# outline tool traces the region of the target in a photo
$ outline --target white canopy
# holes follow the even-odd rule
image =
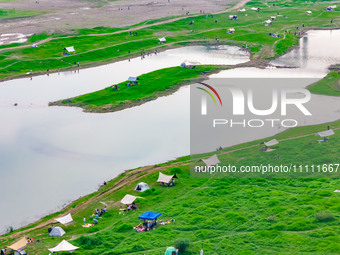
[[[157,181],[157,182],[170,183],[173,177],[173,175],[168,175],[162,174],[160,171],[159,173],[159,177]]]
[[[271,20],[268,20],[264,21],[264,23],[270,24],[272,21]]]
[[[11,245],[6,248],[11,249],[15,251],[20,251],[26,247],[27,243],[26,238],[24,237],[22,238],[18,241]]]
[[[274,139],[268,142],[263,143],[267,146],[271,146],[275,145],[279,143],[276,139]]]
[[[72,222],[73,222],[73,220],[71,215],[70,213],[62,217],[55,219],[55,220],[64,225],[66,225]]]
[[[228,31],[233,32],[235,31],[235,28],[229,28]]]
[[[75,51],[74,46],[70,46],[72,47],[65,47],[65,49],[69,52],[74,52]]]
[[[138,197],[132,195],[126,194],[128,195],[125,195],[123,199],[121,201],[122,204],[128,205],[133,203]]]
[[[135,189],[135,191],[144,192],[145,190],[150,189],[147,183],[141,182],[139,183],[138,183]]]
[[[247,10],[244,8],[239,10],[241,12],[245,12]]]
[[[63,241],[59,243],[56,247],[49,249],[48,250],[52,252],[52,253],[62,251],[67,251],[71,253],[75,250],[79,248],[80,247],[77,247],[71,244],[65,240],[63,240]]]
[[[322,137],[325,137],[330,136],[335,134],[333,130],[334,129],[329,129],[331,130],[327,130],[322,132],[318,132],[317,134]]]
[[[311,14],[313,12],[311,11],[305,11],[309,14]]]
[[[276,19],[276,16],[271,16],[272,21],[273,20]]]
[[[252,7],[251,10],[258,10],[260,8]]]
[[[166,42],[166,38],[164,37],[160,38],[159,37],[159,41],[162,42]]]
[[[338,6],[336,5],[330,5],[332,6],[328,6],[328,8],[334,9]]]
[[[55,236],[59,237],[63,236],[66,232],[60,227],[53,227],[50,233],[49,232],[49,236]]]
[[[213,166],[219,163],[220,163],[220,162],[216,154],[212,156],[207,159],[201,159],[208,167],[211,166]]]

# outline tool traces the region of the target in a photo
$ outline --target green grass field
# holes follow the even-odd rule
[[[190,69],[178,67],[167,68],[159,70],[139,76],[139,80],[138,81],[139,85],[131,87],[127,87],[127,81],[118,84],[121,89],[114,91],[111,86],[102,90],[76,97],[56,102],[50,105],[62,105],[82,107],[87,111],[94,112],[101,112],[114,111],[140,104],[155,99],[160,96],[169,94],[175,91],[180,86],[201,78],[201,79],[207,75],[222,69],[226,69],[226,67],[218,66],[198,66],[194,69]]]
[[[340,187],[340,180],[324,178],[312,179],[270,179],[190,178],[189,165],[189,157],[183,157],[174,161],[155,166],[133,170],[122,174],[100,190],[71,204],[67,210],[73,210],[72,215],[75,221],[71,226],[63,227],[67,233],[62,238],[48,237],[47,229],[50,225],[31,231],[24,235],[41,241],[28,245],[26,251],[30,254],[48,254],[47,248],[55,247],[63,238],[80,247],[74,254],[163,254],[167,246],[173,246],[176,240],[182,239],[189,240],[189,251],[183,254],[197,254],[203,248],[206,254],[340,254],[340,194],[332,192]],[[224,149],[220,158],[226,158],[232,163],[241,158],[244,165],[256,163],[261,159],[269,163],[278,152],[284,164],[293,163],[315,164],[326,163],[340,163],[339,148],[340,142],[340,130],[326,143],[318,144],[313,133],[324,130],[328,124],[323,125],[302,127],[289,130],[276,136],[281,141],[274,154],[260,152],[260,140]],[[175,223],[157,228],[153,231],[138,233],[131,228],[139,223],[138,216],[146,211],[162,212],[161,220],[175,219]],[[125,194],[141,196],[145,199],[138,199],[140,210],[119,214],[119,202]],[[84,215],[88,220],[95,208],[103,208],[102,202],[108,204],[109,212],[100,220],[98,225],[87,229],[81,227]],[[156,184],[159,170],[167,174],[177,174],[179,178],[174,187],[168,188]],[[134,192],[134,186],[141,181],[147,182],[152,189],[143,193]],[[5,236],[0,241],[0,245],[9,244],[15,240]],[[280,139],[296,137],[308,134],[312,135],[284,141]],[[335,128],[340,128],[340,121],[329,124]],[[54,214],[45,218],[43,222],[58,215]],[[275,214],[275,219],[267,218]],[[295,148],[291,152],[286,148]],[[257,144],[252,148],[246,147]],[[91,202],[83,205],[92,198]],[[242,150],[230,152],[236,149]],[[20,236],[20,232],[15,232]]]
[[[316,83],[309,86],[308,88],[311,92],[315,94],[319,94],[335,96],[340,96],[340,68],[337,64],[336,66],[331,66],[329,74],[321,80]]]
[[[3,19],[15,18],[28,17],[32,17],[40,14],[42,12],[40,11],[23,11],[11,9],[0,9],[0,20]],[[0,1],[1,3],[1,0]]]
[[[271,1],[267,2],[261,1],[253,1],[244,6],[247,10],[246,14],[238,14],[239,20],[229,21],[229,14],[237,14],[237,11],[210,16],[202,15],[195,17],[186,17],[178,21],[141,28],[135,27],[138,36],[131,36],[128,31],[120,31],[114,28],[87,30],[77,30],[75,35],[52,35],[51,40],[40,45],[36,48],[31,47],[11,49],[0,51],[0,79],[19,76],[31,70],[36,74],[47,70],[66,69],[74,68],[73,62],[80,62],[81,67],[100,64],[140,55],[143,48],[147,52],[156,49],[160,50],[165,48],[191,44],[216,44],[216,37],[221,44],[243,45],[244,41],[250,46],[250,50],[254,53],[253,60],[262,60],[274,57],[284,53],[298,43],[298,36],[294,35],[296,25],[305,24],[305,29],[322,28],[337,28],[340,20],[339,11],[326,12],[325,8],[330,2],[318,1],[309,2],[301,1]],[[68,46],[74,46],[77,52],[70,56],[62,56],[63,48]],[[263,21],[274,15],[278,18],[269,26],[262,26]],[[158,38],[165,36],[167,40],[166,44],[159,45]],[[234,34],[226,34],[227,29],[233,26],[236,30]],[[269,36],[270,32],[281,34],[280,39]],[[254,6],[261,8],[260,12],[254,12],[249,9]],[[312,10],[313,14],[307,14],[306,10]],[[194,25],[188,25],[191,20],[195,21]],[[333,25],[329,22],[333,18]],[[108,34],[113,32],[117,34]]]

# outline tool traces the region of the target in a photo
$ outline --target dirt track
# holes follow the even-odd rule
[[[99,26],[118,27],[123,27],[139,23],[147,20],[173,16],[185,15],[189,10],[189,14],[200,13],[200,11],[209,12],[217,12],[225,9],[235,4],[239,0],[197,0],[193,1],[181,0],[118,0],[114,1],[104,0],[89,1],[59,0],[52,1],[48,0],[20,0],[16,0],[11,2],[0,2],[0,8],[13,8],[19,10],[43,10],[49,12],[38,16],[27,18],[0,20],[1,29],[0,33],[22,33],[27,34],[40,33],[45,31],[54,32],[62,32],[74,28],[90,28]]]

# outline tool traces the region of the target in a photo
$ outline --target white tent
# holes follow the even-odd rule
[[[69,52],[75,52],[74,46],[70,46],[72,47],[65,47],[65,51],[66,50]]]
[[[49,236],[54,236],[59,237],[63,236],[66,232],[60,227],[53,227],[50,233],[49,232]]]
[[[271,16],[271,20],[275,20],[276,18],[276,16]]]
[[[219,163],[220,163],[220,162],[216,154],[212,156],[207,159],[201,159],[208,167],[211,166],[213,166]]]
[[[268,142],[263,143],[267,146],[271,146],[275,145],[279,143],[276,139],[274,139]]]
[[[138,197],[132,195],[126,194],[128,195],[125,195],[123,199],[121,201],[122,204],[128,205],[133,203]]]
[[[231,32],[235,32],[235,28],[229,28],[228,31]]]
[[[62,217],[55,219],[55,220],[64,225],[71,224],[69,223],[73,222],[73,220],[71,215],[70,213]]]
[[[264,23],[269,24],[273,23],[272,22],[271,20],[267,20],[265,21],[264,22]]]
[[[256,11],[260,8],[253,7],[250,9]]]
[[[149,184],[143,183],[145,182],[141,182],[139,183],[138,183],[135,189],[135,191],[143,192],[148,189],[150,189],[148,185]]]
[[[241,12],[245,12],[247,10],[243,8],[243,9],[238,10]]]
[[[322,137],[325,137],[330,136],[335,134],[333,130],[334,129],[329,129],[331,130],[327,130],[322,132],[318,132],[317,134]]]
[[[170,183],[173,177],[173,175],[168,175],[162,174],[160,171],[159,173],[159,177],[157,181],[157,182]]]
[[[66,251],[70,252],[71,253],[80,247],[77,247],[71,244],[65,240],[63,240],[63,241],[59,243],[56,247],[49,249],[48,250],[53,253],[55,252]]]
[[[313,12],[311,11],[305,11],[309,14],[311,14]]]
[[[164,37],[160,38],[159,37],[159,41],[162,42],[166,42],[166,38]]]
[[[330,5],[332,6],[328,6],[328,8],[333,9],[334,9],[338,6],[336,5]]]

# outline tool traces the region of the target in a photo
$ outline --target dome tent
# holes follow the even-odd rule
[[[66,232],[60,227],[53,227],[50,233],[49,232],[49,236],[54,236],[59,237],[63,236]]]
[[[141,182],[139,183],[138,183],[135,189],[135,191],[144,192],[146,190],[150,189],[148,185],[149,184],[143,183],[145,182]]]

